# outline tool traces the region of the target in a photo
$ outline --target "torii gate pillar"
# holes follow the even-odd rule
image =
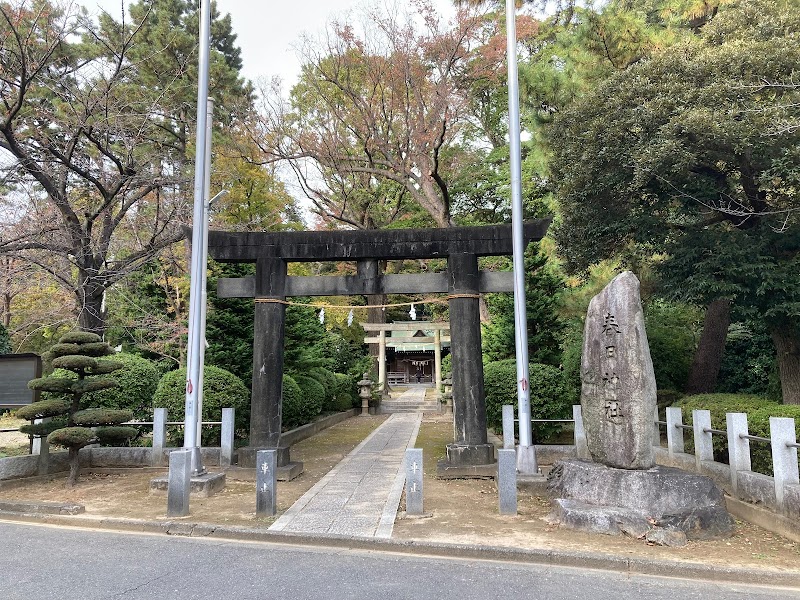
[[[461,475],[461,469],[480,470],[484,466],[494,464],[494,445],[487,443],[487,427],[482,359],[479,305],[479,276],[477,256],[473,254],[451,254],[448,258],[448,278],[449,308],[451,328],[451,347],[453,370],[453,397],[460,400],[453,403],[454,415],[455,442],[447,445],[446,460],[440,462],[438,469],[439,475]],[[492,474],[494,467],[490,467],[488,474]]]

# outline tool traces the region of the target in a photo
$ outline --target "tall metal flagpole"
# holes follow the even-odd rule
[[[204,366],[204,360],[206,344],[207,289],[207,270],[208,256],[207,247],[210,205],[211,201],[210,196],[212,145],[213,121],[214,102],[213,98],[207,98],[206,140],[204,161],[203,220],[203,256],[201,270],[201,301],[200,305],[201,311],[199,335],[200,333],[200,341],[197,347],[200,354],[200,366],[198,378],[196,423],[197,431],[196,436],[197,446],[202,447],[202,430]]]
[[[184,433],[185,433],[184,447],[192,450],[192,474],[202,474],[204,470],[197,440],[198,429],[196,424],[199,417],[198,402],[200,383],[201,359],[200,345],[204,342],[201,335],[202,304],[202,272],[206,241],[204,237],[204,211],[205,164],[207,120],[207,107],[209,75],[210,29],[210,0],[204,0],[201,4],[199,44],[197,124],[192,241],[192,250],[190,276],[189,340],[187,352],[187,377]]]
[[[515,339],[517,378],[519,433],[519,446],[517,454],[517,468],[520,473],[529,474],[536,474],[538,470],[534,447],[532,446],[530,404],[527,325],[524,278],[524,253],[521,170],[520,116],[517,60],[516,15],[515,0],[506,0],[509,128],[512,205],[512,232],[514,291]]]

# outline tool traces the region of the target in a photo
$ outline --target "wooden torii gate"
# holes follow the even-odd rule
[[[219,297],[255,297],[253,371],[249,446],[239,450],[239,466],[255,467],[255,451],[262,449],[278,449],[278,465],[287,479],[297,475],[303,468],[289,462],[289,448],[281,446],[281,405],[286,298],[293,296],[315,296],[447,293],[450,317],[455,440],[447,448],[447,457],[440,468],[468,473],[494,462],[494,448],[487,440],[479,310],[479,293],[513,291],[513,274],[509,272],[483,272],[478,270],[478,256],[512,255],[511,225],[435,229],[307,231],[299,232],[235,232],[209,231],[209,255],[219,262],[248,262],[257,264],[255,277],[219,279]],[[353,276],[293,277],[287,275],[288,262],[357,261],[357,274]],[[379,272],[379,260],[446,258],[448,267],[445,273],[401,275],[384,275]],[[551,220],[544,219],[526,223],[523,227],[525,242],[542,240]]]

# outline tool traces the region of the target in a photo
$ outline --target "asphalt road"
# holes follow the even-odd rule
[[[78,598],[82,600],[155,598],[164,600],[213,599],[235,600],[266,599],[312,600],[366,599],[393,600],[484,600],[620,600],[625,599],[660,600],[724,600],[797,599],[800,595],[796,590],[619,574],[611,572],[484,561],[476,561],[259,543],[227,542],[209,539],[145,535],[7,523],[0,523],[0,597],[4,600],[37,600]]]

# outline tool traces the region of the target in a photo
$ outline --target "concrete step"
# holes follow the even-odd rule
[[[417,413],[424,412],[428,413],[435,412],[439,412],[438,406],[430,409],[426,408],[425,409],[403,408],[391,408],[381,407],[381,414],[406,413]]]
[[[410,406],[400,406],[392,404],[381,403],[381,412],[385,413],[396,412],[439,412],[439,404],[434,402],[433,403],[429,403]]]

